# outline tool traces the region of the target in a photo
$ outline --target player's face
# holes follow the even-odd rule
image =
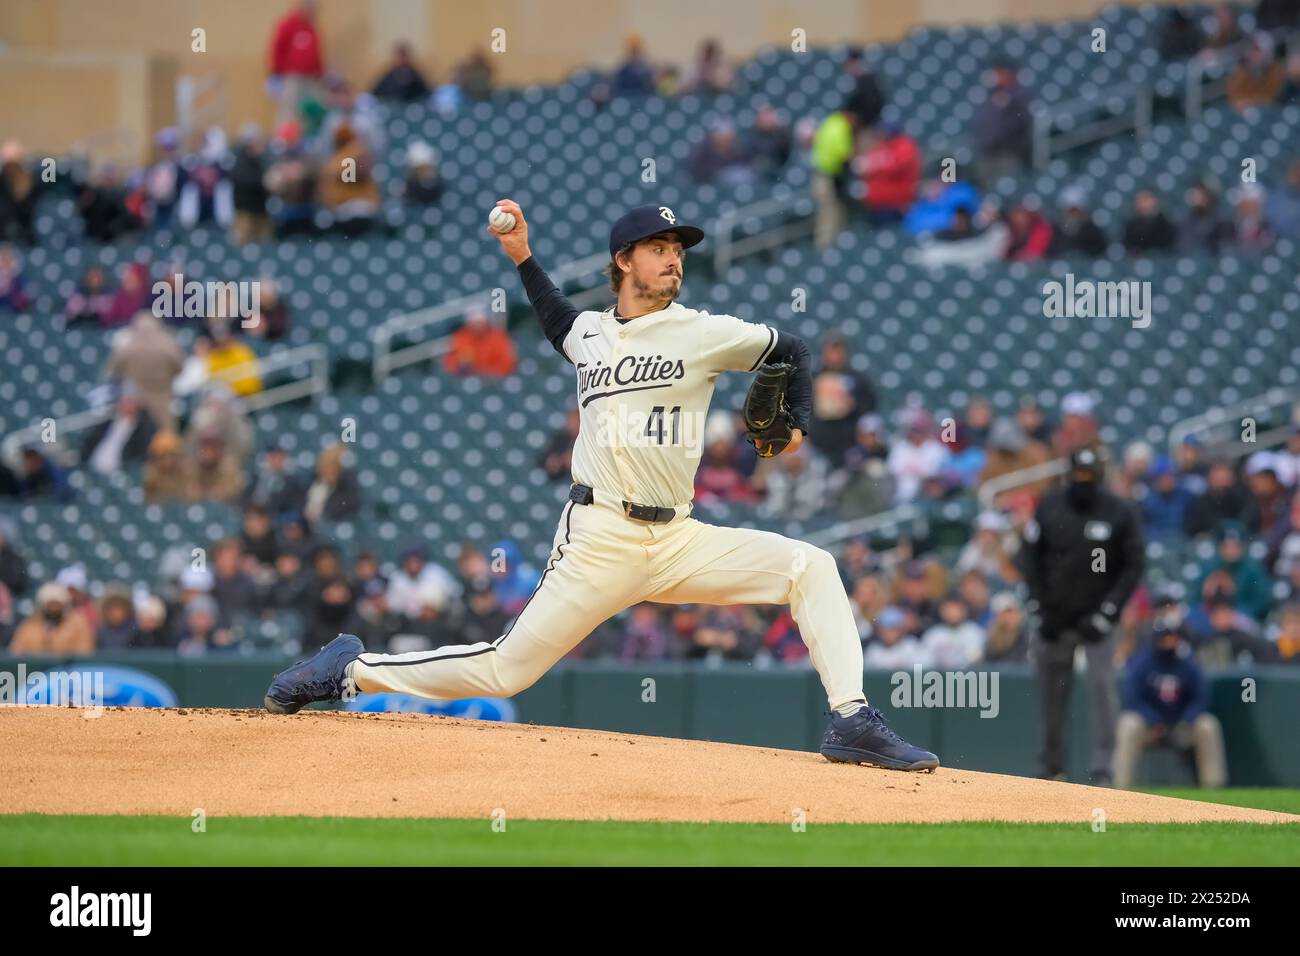
[[[633,249],[630,258],[631,272],[629,276],[638,295],[667,302],[674,300],[680,291],[684,270],[684,250],[680,241],[672,234],[653,237],[638,244]]]

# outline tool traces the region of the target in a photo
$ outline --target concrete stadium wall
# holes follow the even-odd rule
[[[133,163],[144,159],[154,133],[175,121],[175,90],[178,74],[176,60],[137,54],[79,53],[18,51],[0,57],[0,115],[4,116],[4,138],[14,137],[27,146],[28,160],[60,155],[73,147],[84,149],[92,159]]]
[[[421,64],[441,78],[471,49],[488,48],[494,28],[506,30],[506,51],[491,58],[501,83],[555,82],[582,66],[608,67],[619,61],[626,36],[640,33],[653,60],[686,65],[704,37],[719,37],[729,58],[744,58],[769,45],[788,46],[793,28],[805,29],[809,47],[898,39],[917,26],[1041,19],[1084,18],[1116,0],[817,0],[744,0],[744,4],[690,0],[662,0],[654,4],[617,0],[594,7],[586,0],[487,0],[481,3],[428,0],[318,0],[328,64],[364,86],[370,86],[398,40],[411,43]],[[267,46],[273,24],[294,0],[6,0],[0,6],[0,78],[0,115],[6,116],[6,135],[18,136],[35,155],[62,151],[91,135],[126,129],[136,142],[134,159],[145,160],[152,132],[174,122],[174,98],[169,91],[177,75],[219,75],[227,86],[228,106],[223,124],[232,132],[242,121],[270,122],[273,109],[264,92]],[[191,33],[197,27],[206,32],[206,52],[191,51]],[[157,83],[168,78],[160,97]]]
[[[556,668],[513,701],[523,722],[811,751],[816,750],[825,727],[826,701],[817,675],[810,670],[758,670],[740,665],[714,669],[676,663],[632,666],[577,663]],[[1037,701],[1032,675],[1024,666],[999,672],[997,717],[984,719],[975,708],[896,708],[891,704],[890,674],[868,671],[865,690],[903,736],[938,753],[946,766],[1019,775],[1033,775],[1040,740]],[[1212,709],[1224,726],[1231,785],[1300,787],[1300,742],[1294,734],[1295,715],[1300,712],[1300,672],[1269,668],[1256,675],[1256,702],[1242,703],[1241,675],[1218,675],[1212,681]],[[164,653],[101,655],[91,659],[52,659],[0,657],[0,672],[16,673],[20,662],[31,672],[62,668],[88,670],[96,663],[134,668],[154,675],[175,690],[181,707],[260,707],[269,678],[290,661],[277,655],[189,660]],[[1086,781],[1088,750],[1087,704],[1081,683],[1071,701],[1068,773],[1074,781]],[[1140,778],[1144,784],[1194,784],[1190,765],[1166,750],[1147,753]],[[654,702],[644,701],[647,677],[654,680]]]

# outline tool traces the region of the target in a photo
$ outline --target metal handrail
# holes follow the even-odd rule
[[[811,200],[805,195],[797,194],[783,197],[773,197],[722,211],[713,227],[712,238],[715,247],[714,264],[716,273],[721,274],[738,258],[780,245],[805,235],[812,235],[816,218]],[[743,223],[772,214],[783,214],[783,222],[751,236],[736,240],[733,234],[736,227]],[[808,210],[803,216],[798,215],[801,206]]]
[[[48,455],[61,465],[72,464],[73,449],[63,441],[66,436],[76,434],[98,425],[112,417],[114,409],[113,404],[71,414],[54,420],[54,442],[42,442],[43,424],[38,424],[18,429],[8,434],[0,445],[0,454],[12,468],[18,465],[23,447],[30,443],[38,443]]]
[[[1098,96],[1081,97],[1052,104],[1034,104],[1033,111],[1032,150],[1034,168],[1041,172],[1058,153],[1132,129],[1139,140],[1149,136],[1152,123],[1153,89],[1146,84],[1124,83],[1108,88]],[[1053,136],[1053,128],[1062,118],[1091,116],[1097,112],[1099,103],[1106,104],[1117,99],[1131,100],[1130,109],[1108,116],[1097,117]]]
[[[1180,421],[1170,428],[1168,444],[1172,454],[1187,436],[1197,432],[1208,432],[1235,420],[1243,414],[1286,405],[1300,405],[1300,391],[1279,386],[1262,394],[1224,406],[1217,407]]]
[[[484,307],[488,306],[488,291],[447,301],[439,305],[392,317],[378,324],[371,332],[372,350],[372,380],[378,384],[395,369],[430,357],[434,354],[428,342],[396,349],[391,346],[394,338],[440,323],[450,324],[451,320],[461,317],[472,307]],[[445,334],[435,341],[446,340]]]
[[[1213,459],[1232,460],[1244,457],[1285,444],[1294,432],[1294,426],[1284,426],[1257,433],[1254,442],[1248,443],[1237,441],[1222,443],[1210,446]]]
[[[889,510],[858,518],[839,522],[829,527],[805,536],[808,543],[818,547],[824,547],[853,538],[895,527],[925,517],[925,512],[914,504],[905,504]]]
[[[1168,446],[1172,455],[1188,435],[1198,432],[1207,432],[1235,421],[1244,412],[1258,412],[1266,408],[1300,404],[1300,391],[1277,386],[1266,393],[1184,419],[1169,429]],[[1011,472],[985,482],[978,491],[978,498],[982,507],[991,507],[994,500],[1002,492],[1063,474],[1069,470],[1069,459],[1062,457]],[[1256,441],[1248,445],[1240,442],[1231,443],[1216,451],[1217,457],[1238,458],[1285,441],[1294,429],[1289,426],[1281,426],[1256,435]]]
[[[601,253],[572,262],[560,267],[554,275],[559,276],[555,281],[557,285],[572,281],[597,276],[601,277],[593,284],[582,283],[582,287],[568,296],[571,302],[576,308],[601,307],[610,300],[611,293],[603,271],[610,261],[608,255]]]
[[[321,344],[310,344],[275,352],[270,355],[223,369],[212,377],[228,384],[253,376],[264,378],[267,373],[295,367],[305,363],[311,366],[311,371],[307,377],[239,398],[240,403],[250,412],[306,397],[326,393],[329,389],[329,358],[327,349]]]
[[[221,370],[212,378],[229,383],[254,375],[261,377],[267,373],[308,363],[312,367],[308,377],[238,398],[244,409],[250,412],[306,397],[326,393],[329,389],[328,351],[323,345],[313,344],[279,351],[269,356]],[[44,425],[38,424],[18,429],[8,434],[0,444],[0,452],[11,464],[16,463],[24,445],[30,442],[40,442],[62,464],[72,463],[72,449],[64,444],[64,437],[82,432],[112,418],[115,405],[107,405],[74,413],[55,420],[55,442],[41,442]]]
[[[1064,474],[1069,470],[1069,458],[1061,457],[1010,472],[984,482],[979,488],[977,496],[982,508],[989,508],[999,494],[1010,489],[1037,482]]]
[[[377,384],[396,369],[440,356],[449,350],[449,334],[444,334],[429,340],[396,348],[392,347],[394,339],[440,324],[447,324],[445,332],[449,333],[454,320],[459,320],[473,307],[489,308],[492,290],[484,290],[427,308],[392,317],[382,322],[371,332],[372,348],[372,378]],[[549,274],[557,288],[567,282],[592,276],[600,272],[608,260],[606,256],[597,254],[561,265]],[[579,309],[603,291],[599,284],[570,295],[570,301]]]

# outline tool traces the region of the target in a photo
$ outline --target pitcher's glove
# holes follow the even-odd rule
[[[746,427],[745,437],[755,446],[760,457],[772,457],[783,451],[793,438],[793,425],[786,397],[789,382],[796,368],[787,362],[761,365],[750,386],[744,404],[743,411]]]

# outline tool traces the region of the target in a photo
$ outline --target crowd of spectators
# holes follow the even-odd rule
[[[654,63],[648,56],[643,38],[636,33],[626,37],[622,59],[591,91],[591,101],[603,109],[612,99],[650,96],[701,95],[705,96],[724,93],[732,89],[735,81],[734,71],[726,59],[719,40],[704,39],[684,74],[678,65],[669,63]]]
[[[384,143],[376,99],[356,92],[341,77],[330,77],[321,88],[320,99],[304,99],[300,115],[279,123],[269,135],[252,122],[241,127],[232,145],[219,127],[208,130],[199,148],[186,151],[176,130],[166,128],[155,137],[153,161],[136,170],[124,170],[106,164],[79,178],[74,188],[85,236],[106,243],[128,234],[151,235],[162,229],[187,230],[204,223],[222,229],[237,245],[332,229],[352,237],[378,225],[385,191],[374,175],[375,155]],[[439,181],[430,156],[420,167],[408,164],[407,174],[425,184],[408,199],[420,205],[438,201],[428,187],[431,164],[434,184]],[[406,195],[400,182],[391,189],[395,196]]]
[[[301,643],[320,643],[342,630],[360,635],[370,649],[415,650],[491,639],[501,634],[526,601],[540,573],[511,541],[463,545],[454,567],[441,567],[417,544],[389,556],[360,550],[349,561],[337,544],[317,534],[320,522],[347,516],[357,503],[355,482],[337,445],[322,451],[315,476],[297,476],[282,449],[269,449],[239,496],[243,516],[240,534],[218,541],[198,564],[181,554],[152,594],[105,582],[89,586],[82,568],[71,565],[37,590],[36,612],[24,622],[11,619],[14,600],[32,588],[13,525],[0,523],[0,632],[9,633],[13,650],[85,653],[95,648],[174,648],[183,654],[248,651],[256,619],[292,613]],[[1112,468],[1110,486],[1142,514],[1154,540],[1171,533],[1206,542],[1212,550],[1185,594],[1175,586],[1140,587],[1121,618],[1120,657],[1129,658],[1148,645],[1142,636],[1157,625],[1178,623],[1200,668],[1214,671],[1252,662],[1300,665],[1300,437],[1298,428],[1286,450],[1248,456],[1243,485],[1232,463],[1204,461],[1195,442],[1188,442],[1175,461],[1131,445]],[[1022,487],[977,517],[970,540],[950,555],[908,539],[881,553],[864,538],[848,540],[837,557],[870,669],[963,668],[1026,661],[1030,631],[1018,558],[1022,531],[1034,513],[1035,493]],[[807,653],[787,608],[663,606],[646,604],[608,621],[572,653],[574,657],[631,660],[753,661],[757,666],[808,666]],[[727,483],[706,473],[697,500],[705,508]],[[978,441],[979,421],[967,429],[967,440]]]
[[[379,103],[427,98],[442,114],[454,113],[463,103],[490,97],[493,87],[488,57],[479,51],[457,66],[446,83],[431,89],[405,45],[398,45],[393,62],[370,92],[359,92],[349,80],[326,66],[313,1],[303,0],[277,23],[270,43],[267,87],[277,104],[277,118],[269,131],[247,122],[231,143],[219,126],[204,131],[197,141],[184,141],[176,128],[163,129],[154,139],[150,161],[133,170],[109,162],[90,167],[73,157],[57,188],[71,188],[85,237],[107,243],[130,234],[151,236],[160,230],[188,230],[205,223],[226,231],[237,245],[331,229],[352,237],[383,224],[382,207],[389,196],[419,207],[438,204],[444,190],[437,155],[427,143],[414,142],[392,184],[376,180],[374,159],[386,145]],[[18,141],[6,141],[0,149],[0,241],[32,246],[36,241],[35,208],[42,193],[37,170]],[[73,319],[112,327],[129,322],[135,310],[125,307],[101,268],[89,270]],[[9,251],[0,254],[0,308],[22,309],[22,283],[12,288],[13,262]],[[134,292],[125,274],[120,280],[123,292]]]
[[[1098,412],[1092,397],[1079,391],[1064,397],[1055,422],[1028,396],[1012,416],[998,417],[985,397],[974,396],[960,417],[938,420],[924,408],[906,407],[892,414],[881,412],[869,381],[851,369],[844,341],[828,339],[814,377],[814,428],[801,451],[769,460],[759,460],[732,412],[714,411],[705,426],[694,501],[705,511],[717,504],[752,506],[762,518],[806,519],[827,509],[851,519],[903,504],[939,502],[968,496],[998,477],[1100,444]],[[1198,659],[1208,668],[1229,667],[1244,660],[1300,663],[1294,638],[1300,621],[1300,431],[1298,424],[1283,449],[1211,460],[1199,436],[1189,435],[1171,456],[1137,440],[1116,454],[1108,485],[1140,514],[1147,539],[1186,554],[1196,545],[1213,550],[1182,593],[1141,587],[1125,613],[1123,655],[1132,653],[1155,607],[1177,606]],[[921,549],[913,559],[881,562],[864,542],[851,542],[840,559],[846,586],[861,614],[860,627],[871,666],[892,667],[897,660],[951,668],[987,661],[1023,660],[1027,645],[1017,556],[1022,532],[1053,479],[1046,478],[999,493],[974,522],[970,539],[951,556]],[[800,658],[803,645],[783,641],[793,625],[787,614],[748,609],[678,611],[644,610],[605,629],[613,638],[597,652],[635,658],[646,654],[730,659]],[[567,481],[578,416],[575,409],[539,455],[539,464],[554,481]],[[687,613],[709,622],[708,647],[681,642]]]
[[[232,145],[218,127],[187,143],[173,127],[158,133],[149,162],[133,170],[106,163],[90,170],[73,158],[67,180],[87,238],[107,243],[132,233],[152,239],[162,230],[187,230],[205,222],[227,231],[237,244],[332,228],[353,236],[375,225],[387,194],[417,205],[436,205],[445,190],[436,153],[426,142],[409,144],[403,180],[387,185],[375,182],[374,157],[385,143],[378,101],[427,101],[444,115],[493,93],[491,61],[481,50],[470,55],[440,84],[400,44],[370,93],[361,93],[328,66],[315,3],[303,0],[277,21],[268,48],[268,91],[279,106],[271,134],[247,123]],[[148,502],[237,501],[245,485],[249,441],[233,444],[229,427],[210,427],[209,419],[243,418],[240,400],[263,390],[258,343],[280,343],[290,331],[290,312],[272,277],[259,277],[252,316],[209,306],[198,316],[154,312],[156,283],[226,282],[227,277],[195,275],[175,262],[129,261],[114,269],[92,263],[62,305],[62,327],[107,331],[104,379],[111,387],[93,392],[96,407],[111,408],[106,420],[84,436],[77,451],[56,457],[40,442],[30,442],[18,461],[0,462],[0,497],[72,499],[68,470],[83,466],[103,475],[125,469],[139,474]],[[39,170],[16,139],[0,145],[0,313],[27,311],[33,304],[19,249],[37,242],[34,216],[40,189]],[[500,316],[473,312],[454,335],[442,365],[449,374],[500,377],[513,373],[518,359]]]
[[[173,650],[184,656],[245,653],[267,645],[257,643],[258,619],[289,621],[278,648],[291,651],[346,631],[361,636],[370,649],[414,649],[496,639],[525,603],[539,575],[512,541],[500,541],[485,551],[466,544],[453,570],[433,562],[418,544],[405,548],[386,566],[372,552],[360,551],[349,562],[336,544],[317,534],[313,515],[335,517],[330,510],[347,495],[337,476],[299,480],[279,462],[244,493],[240,533],[213,542],[209,551],[182,550],[165,554],[156,588],[150,591],[112,582],[88,583],[84,567],[70,564],[34,591],[34,613],[15,621],[14,600],[32,590],[21,548],[10,523],[0,522],[0,643],[16,654],[88,654],[98,650]]]
[[[153,594],[95,581],[75,564],[33,589],[13,526],[0,521],[0,633],[15,651],[85,653],[98,648],[174,648],[187,655],[245,650],[252,620],[296,612],[304,645],[352,630],[372,649],[413,649],[489,639],[504,631],[539,576],[512,542],[464,546],[454,569],[441,567],[416,545],[394,555],[345,554],[322,533],[327,524],[361,514],[362,496],[343,444],[322,448],[310,474],[298,475],[280,447],[257,455],[241,400],[262,390],[254,366],[250,338],[283,339],[290,317],[271,280],[262,280],[260,313],[250,324],[200,316],[188,351],[177,332],[188,319],[160,319],[151,313],[152,266],[133,261],[114,274],[92,265],[64,306],[63,324],[118,331],[104,373],[113,386],[111,416],[84,435],[76,465],[100,474],[137,469],[148,503],[216,501],[242,508],[242,532],[215,543],[203,562],[167,568]],[[744,130],[722,120],[691,152],[687,170],[697,184],[754,182],[781,172],[797,141],[811,150],[819,245],[828,245],[845,223],[847,203],[859,200],[872,223],[901,223],[938,262],[1104,255],[1116,241],[1131,255],[1265,247],[1278,236],[1300,237],[1300,161],[1277,184],[1239,186],[1225,212],[1211,184],[1195,185],[1175,214],[1150,190],[1137,194],[1132,215],[1114,237],[1101,230],[1081,189],[1063,189],[1055,215],[1022,202],[999,211],[978,190],[1028,162],[1032,92],[1021,84],[1015,63],[996,62],[972,132],[977,174],[970,183],[925,179],[921,147],[898,125],[881,121],[887,96],[860,50],[850,50],[842,67],[851,91],[840,108],[804,137],[769,103]],[[377,225],[386,195],[425,205],[439,203],[445,188],[435,150],[421,141],[410,144],[400,182],[377,182],[374,161],[385,146],[378,102],[426,102],[444,115],[493,93],[491,58],[477,50],[439,79],[402,44],[367,94],[329,70],[312,2],[301,2],[277,24],[269,51],[268,87],[280,110],[272,133],[247,125],[232,144],[215,128],[187,150],[174,129],[159,133],[151,162],[138,170],[99,169],[74,179],[75,200],[87,237],[108,242],[124,234],[214,224],[243,244],[330,227],[355,236]],[[767,519],[808,519],[828,510],[844,518],[972,494],[995,478],[1099,442],[1096,404],[1083,392],[1066,396],[1053,423],[1031,397],[1003,418],[979,395],[953,420],[916,405],[886,410],[842,338],[824,341],[813,381],[814,422],[809,441],[797,453],[760,462],[731,412],[715,412],[705,427],[696,491],[698,505],[752,505]],[[1112,467],[1112,488],[1140,511],[1149,541],[1212,543],[1213,551],[1185,596],[1140,588],[1124,618],[1131,639],[1152,619],[1179,615],[1204,666],[1229,667],[1243,660],[1300,662],[1300,434],[1282,450],[1211,462],[1193,438],[1170,457],[1135,442]],[[1021,534],[1048,479],[1002,494],[975,522],[970,540],[947,558],[915,541],[880,555],[864,539],[847,542],[839,561],[870,667],[959,667],[1025,659],[1028,627],[1016,557]],[[632,660],[691,658],[805,664],[807,652],[784,608],[641,606],[602,626],[574,654]],[[1243,38],[1231,7],[1218,8],[1210,31],[1177,9],[1169,10],[1161,51],[1167,59],[1213,58],[1240,44],[1229,80],[1229,101],[1242,111],[1294,97],[1300,59],[1278,43],[1297,24],[1289,6],[1262,0],[1252,36]],[[687,70],[651,63],[640,38],[632,37],[622,60],[591,95],[595,104],[647,95],[714,95],[736,81],[717,41],[706,41]],[[441,365],[448,375],[508,376],[518,364],[513,344],[494,314],[474,310],[451,339]],[[0,242],[34,243],[36,179],[20,143],[0,146]],[[70,497],[66,469],[33,444],[16,471],[0,470],[0,495]],[[0,245],[0,310],[21,311],[31,303],[16,247]],[[568,481],[576,410],[538,456],[550,479]],[[34,592],[36,613],[15,621],[14,599]]]
[[[846,225],[850,210],[859,207],[872,224],[899,222],[919,240],[920,261],[932,265],[984,265],[997,261],[1030,261],[1046,257],[1098,257],[1121,247],[1127,255],[1216,253],[1231,247],[1249,250],[1267,247],[1278,237],[1300,238],[1300,161],[1293,162],[1269,183],[1241,182],[1222,199],[1213,182],[1201,182],[1188,190],[1172,219],[1161,208],[1175,202],[1146,189],[1137,195],[1132,213],[1116,234],[1108,236],[1095,221],[1087,194],[1076,186],[1063,188],[1053,212],[1032,195],[1004,206],[981,196],[980,189],[1028,168],[1031,152],[1033,92],[1022,84],[1017,63],[1003,58],[990,63],[988,84],[974,117],[970,137],[974,158],[973,172],[940,167],[927,179],[920,145],[896,123],[879,120],[886,96],[859,51],[851,50],[843,66],[854,87],[840,109],[823,118],[807,139],[814,173],[811,191],[817,204],[814,238],[824,249]],[[1229,69],[1228,102],[1238,113],[1300,99],[1300,49],[1282,49],[1300,25],[1294,6],[1283,8],[1265,0],[1255,14],[1255,32],[1245,37],[1238,28],[1236,8],[1226,4],[1217,7],[1209,30],[1180,8],[1168,10],[1160,48],[1165,60],[1220,59]]]
[[[932,266],[950,265],[979,266],[1001,260],[1026,262],[1052,257],[1076,259],[1103,257],[1115,247],[1129,257],[1163,254],[1214,255],[1233,250],[1249,252],[1267,249],[1277,238],[1300,239],[1300,160],[1288,165],[1283,180],[1270,189],[1255,183],[1239,184],[1228,193],[1231,208],[1226,211],[1212,183],[1195,183],[1183,198],[1183,208],[1171,220],[1161,199],[1150,189],[1137,192],[1130,215],[1113,235],[1107,235],[1095,220],[1086,191],[1071,185],[1059,195],[1057,214],[1051,215],[1027,201],[1001,210],[969,187],[931,182],[922,184],[921,197],[908,212],[903,226],[918,238],[918,260]]]
[[[219,128],[208,129],[199,144],[185,144],[175,128],[159,132],[150,161],[134,171],[107,164],[88,171],[72,163],[71,189],[87,238],[108,243],[131,232],[153,239],[160,230],[185,230],[206,222],[227,231],[236,243],[256,242],[329,227],[354,236],[375,225],[386,194],[417,205],[436,205],[445,190],[436,153],[426,142],[409,144],[404,180],[385,187],[374,179],[374,156],[385,145],[378,100],[428,100],[444,114],[492,94],[490,60],[480,51],[457,66],[444,84],[433,84],[402,45],[370,94],[358,92],[327,65],[314,2],[296,4],[276,25],[268,52],[268,90],[280,107],[272,134],[246,124],[232,145]],[[110,387],[93,392],[95,407],[110,409],[107,419],[84,436],[74,454],[55,456],[39,441],[30,442],[17,462],[0,462],[0,497],[72,499],[68,469],[85,466],[102,475],[125,469],[138,474],[150,503],[237,501],[246,484],[250,439],[233,435],[228,422],[245,419],[241,401],[264,389],[258,358],[264,344],[282,343],[291,329],[290,311],[273,277],[259,276],[251,315],[236,315],[232,304],[208,302],[198,315],[157,312],[155,304],[192,283],[232,285],[225,276],[195,275],[176,261],[128,261],[115,269],[92,263],[62,304],[62,327],[108,331],[103,377]],[[19,249],[36,241],[34,213],[39,193],[37,169],[16,140],[0,146],[0,314],[27,310],[33,305]],[[513,373],[517,362],[514,346],[498,315],[472,311],[454,334],[442,364],[448,374],[500,377]]]

